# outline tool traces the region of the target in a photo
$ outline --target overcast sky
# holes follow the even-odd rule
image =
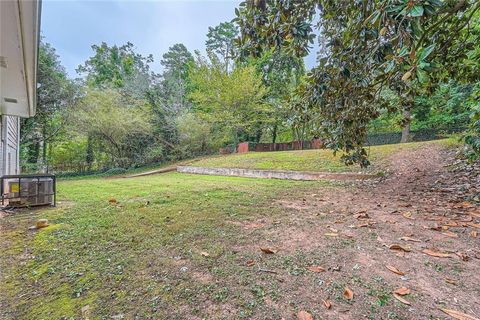
[[[161,56],[175,43],[183,43],[191,51],[197,49],[204,53],[206,36],[209,26],[215,26],[222,22],[231,20],[234,16],[234,9],[240,1],[230,0],[153,0],[149,1],[131,0],[79,1],[69,0],[42,0],[42,33],[46,41],[52,44],[71,77],[77,77],[75,69],[93,54],[91,45],[106,42],[110,45],[121,45],[129,41],[135,45],[138,52],[144,55],[153,54],[155,61],[152,67],[157,72],[161,70],[160,63]],[[315,61],[314,49],[306,59],[307,67],[312,67]]]

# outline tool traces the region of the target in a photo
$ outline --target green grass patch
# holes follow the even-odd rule
[[[249,152],[247,153],[213,157],[194,162],[192,166],[207,167],[231,168],[283,170],[326,172],[356,172],[364,170],[358,166],[346,166],[341,161],[341,153],[334,154],[331,150],[325,149],[319,150],[284,151],[276,152]],[[367,147],[367,149],[372,166],[366,171],[380,171],[385,158],[401,150],[420,148],[429,144],[439,144],[448,146],[458,144],[454,138],[434,141],[386,145]]]
[[[331,187],[327,182],[312,182],[195,175],[168,173],[135,178],[65,180],[58,183],[58,207],[51,209],[28,210],[1,219],[0,258],[0,305],[5,306],[0,314],[7,319],[78,319],[82,317],[82,309],[87,305],[92,319],[109,319],[114,316],[124,319],[211,318],[220,305],[237,311],[238,318],[266,318],[264,312],[275,318],[266,303],[282,298],[282,283],[273,281],[268,273],[253,272],[245,267],[245,262],[250,259],[258,260],[258,267],[280,270],[286,275],[316,282],[314,275],[305,271],[308,262],[323,265],[325,261],[320,250],[316,256],[306,256],[301,252],[285,255],[280,254],[263,257],[258,249],[260,242],[268,243],[269,239],[241,226],[245,221],[254,222],[261,219],[279,220],[290,212],[274,202],[279,199],[301,199],[307,193],[316,193],[318,189]],[[235,166],[246,165],[257,168],[322,171],[328,168],[341,171],[343,167],[327,150],[267,153],[253,153],[201,160],[196,165],[215,166]],[[372,159],[379,164],[395,152],[404,148],[422,148],[426,143],[382,146],[371,148]],[[48,218],[51,226],[38,231],[31,231],[27,229],[38,218]],[[383,292],[372,291],[372,300],[376,308],[388,302]],[[353,241],[344,241],[330,246],[332,253],[354,245]],[[445,140],[430,143],[449,144]]]
[[[41,210],[34,215],[6,217],[4,222],[9,228],[22,231],[10,231],[1,236],[6,247],[0,254],[0,259],[11,264],[2,266],[3,277],[0,286],[6,290],[0,298],[11,307],[13,318],[36,319],[80,318],[82,307],[87,305],[95,318],[108,317],[123,314],[126,318],[141,317],[168,317],[174,303],[201,314],[204,310],[198,306],[207,296],[223,304],[237,294],[230,288],[212,283],[206,284],[194,278],[199,269],[210,277],[219,278],[238,273],[240,267],[233,263],[235,256],[230,254],[231,247],[248,240],[247,236],[239,233],[239,226],[231,222],[272,215],[279,211],[268,207],[271,201],[285,190],[307,190],[313,186],[323,186],[318,182],[300,182],[204,176],[169,173],[160,175],[125,179],[92,179],[61,181],[58,185],[59,208]],[[27,231],[36,218],[47,218],[52,225],[39,231]],[[20,259],[19,248],[29,253]],[[207,259],[200,254],[206,250],[210,255]],[[223,262],[214,262],[221,258]]]

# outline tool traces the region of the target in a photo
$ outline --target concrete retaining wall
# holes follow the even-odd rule
[[[377,176],[358,173],[333,173],[313,172],[297,171],[275,170],[261,170],[251,169],[229,168],[211,168],[187,166],[177,166],[177,172],[184,173],[210,175],[231,176],[261,178],[278,179],[297,180],[304,180],[308,181],[329,179],[327,180],[359,180],[375,178]]]

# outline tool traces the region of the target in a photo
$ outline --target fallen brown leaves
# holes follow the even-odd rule
[[[402,251],[407,252],[411,252],[411,247],[407,245],[408,246],[403,246],[399,244],[393,244],[389,246],[389,249],[394,250]]]
[[[405,287],[402,287],[397,289],[393,292],[396,294],[401,296],[410,294],[411,290]]]
[[[449,231],[445,231],[447,232],[442,232],[443,235],[454,238],[458,238],[458,235],[456,233]]]
[[[465,253],[459,252],[454,253],[463,261],[469,261],[470,259],[470,257]]]
[[[337,233],[326,233],[323,235],[330,237],[337,237],[340,235]]]
[[[403,217],[411,220],[416,220],[412,217],[412,213],[410,212],[406,212],[402,213],[402,215]]]
[[[469,214],[475,217],[480,218],[480,210],[478,210],[474,212],[470,212]]]
[[[450,284],[456,285],[457,283],[457,281],[448,277],[445,277],[445,282],[449,283]]]
[[[477,224],[472,222],[468,222],[467,225],[475,228],[480,229],[480,224]]]
[[[246,261],[246,266],[250,267],[254,265],[255,265],[255,261],[252,259]]]
[[[428,249],[424,249],[423,251],[422,249],[422,253],[435,257],[443,258],[447,258],[452,257],[452,255],[447,253],[444,253]]]
[[[343,295],[347,300],[352,300],[354,296],[354,295],[353,291],[350,288],[346,287],[345,287]]]
[[[442,308],[439,309],[453,318],[459,320],[479,320],[479,319],[464,313],[454,310]]]
[[[395,293],[393,293],[394,298],[403,303],[403,304],[410,305],[412,304],[410,302],[399,295]]]
[[[326,309],[331,309],[332,305],[331,301],[327,299],[328,300],[323,300],[323,305],[324,305]]]
[[[401,237],[400,240],[414,242],[422,242],[422,240],[413,238],[412,237],[404,236],[405,237]]]
[[[326,271],[325,269],[319,266],[311,266],[307,267],[308,270],[313,272],[318,273]]]
[[[270,248],[264,247],[259,249],[261,250],[261,251],[266,254],[272,254],[276,253],[276,251]]]
[[[299,311],[297,314],[297,319],[300,320],[313,320],[313,316],[309,313],[305,311]]]
[[[363,212],[360,212],[355,215],[356,219],[368,219],[370,218],[368,214],[368,212],[367,214],[364,210]]]
[[[402,276],[406,274],[395,267],[394,266],[386,265],[386,268],[392,272],[398,275],[401,275]]]

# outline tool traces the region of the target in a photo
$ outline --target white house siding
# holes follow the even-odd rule
[[[7,116],[3,115],[5,116],[1,116],[1,122],[0,161],[0,171],[2,175],[19,174],[19,128],[20,130],[19,122],[19,118],[15,116]]]
[[[0,0],[0,175],[20,174],[19,159],[19,137],[20,117],[26,118],[35,116],[36,101],[37,71],[37,59],[40,34],[41,0]]]

